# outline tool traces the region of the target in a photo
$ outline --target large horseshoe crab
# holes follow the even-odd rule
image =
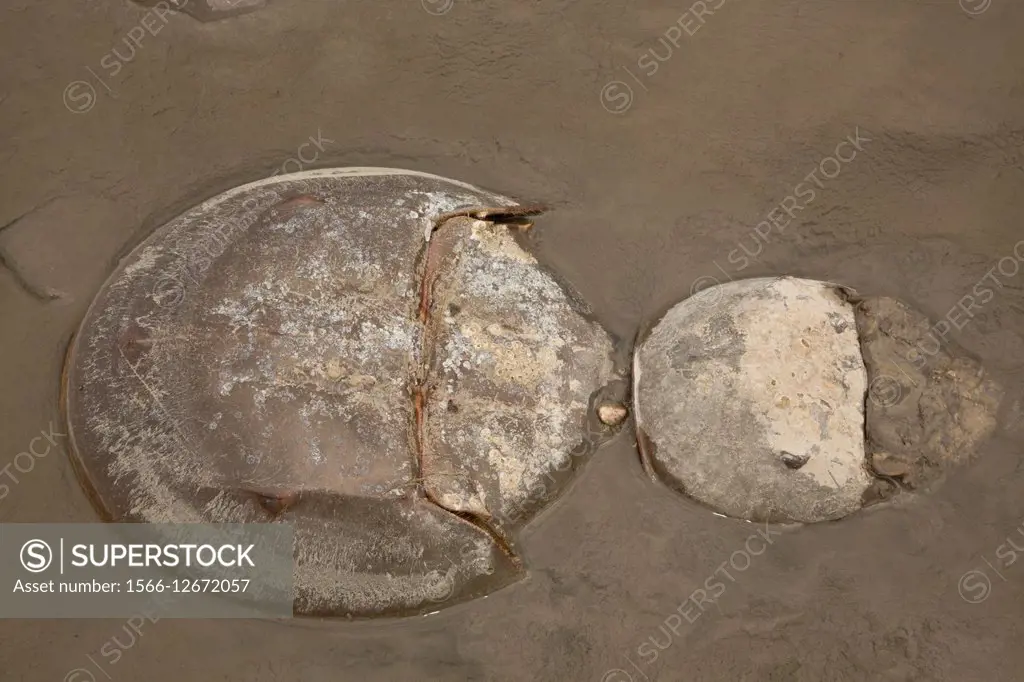
[[[606,430],[596,420],[597,397],[617,377],[612,341],[573,293],[520,245],[515,235],[537,211],[500,195],[440,177],[395,169],[351,168],[308,172],[256,182],[218,195],[158,229],[123,261],[93,302],[69,350],[64,386],[73,460],[98,506],[111,521],[291,523],[296,531],[296,613],[358,617],[413,614],[489,592],[523,575],[514,532],[561,491],[571,473]]]

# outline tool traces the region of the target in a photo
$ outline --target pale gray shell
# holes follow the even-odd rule
[[[111,519],[156,522],[281,522],[295,524],[297,613],[361,616],[419,613],[496,589],[523,575],[512,534],[538,509],[555,498],[594,440],[592,398],[615,377],[610,338],[572,294],[519,245],[508,227],[465,215],[437,224],[440,217],[466,207],[511,207],[515,201],[454,181],[411,171],[358,168],[315,171],[264,180],[223,193],[158,229],[126,258],[95,300],[71,348],[65,376],[67,414],[76,462],[98,505]]]
[[[674,488],[724,514],[749,520],[814,522],[839,518],[860,508],[864,492],[872,481],[865,459],[864,406],[867,378],[859,344],[854,310],[833,284],[795,278],[781,277],[742,280],[706,289],[668,310],[634,354],[634,414],[648,471]]]

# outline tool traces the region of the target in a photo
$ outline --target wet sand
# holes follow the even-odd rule
[[[829,524],[779,531],[717,517],[644,478],[629,428],[598,452],[563,499],[534,523],[521,540],[531,577],[490,597],[425,618],[376,623],[157,621],[132,638],[120,620],[0,622],[0,669],[4,680],[303,680],[544,680],[664,681],[1015,680],[1023,663],[1024,561],[1006,547],[1024,521],[1024,283],[1024,73],[1024,6],[1008,0],[829,0],[713,0],[714,13],[695,19],[688,2],[600,6],[591,3],[381,2],[365,5],[279,0],[261,12],[210,25],[116,1],[55,5],[12,0],[0,25],[5,61],[0,89],[5,180],[0,187],[0,445],[0,468],[56,421],[63,350],[90,300],[121,254],[164,220],[223,189],[281,171],[344,165],[396,166],[437,173],[552,207],[531,233],[536,252],[576,286],[613,333],[626,339],[692,290],[716,281],[783,273],[842,282],[869,295],[896,295],[940,320],[983,280],[994,295],[950,336],[983,361],[1008,389],[998,431],[974,463],[932,490]],[[18,477],[0,503],[1,522],[90,522],[96,518],[63,453],[55,450]],[[98,653],[115,636],[123,652],[116,663]]]

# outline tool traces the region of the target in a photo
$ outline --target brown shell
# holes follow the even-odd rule
[[[517,244],[508,227],[458,209],[499,207],[479,215],[519,215],[513,200],[436,176],[389,169],[330,169],[274,178],[227,191],[161,227],[129,255],[100,292],[70,350],[66,378],[66,408],[77,467],[106,515],[113,520],[156,522],[244,522],[293,524],[296,532],[296,613],[361,617],[419,613],[491,591],[523,575],[512,534],[538,509],[555,498],[594,439],[592,397],[615,377],[611,341],[572,294]]]

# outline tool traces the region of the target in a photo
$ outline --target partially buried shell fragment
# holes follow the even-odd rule
[[[566,479],[550,473],[575,468],[580,444],[591,438],[592,397],[616,376],[610,339],[571,292],[525,250],[499,220],[525,211],[492,211],[481,221],[459,208],[516,208],[514,200],[450,180],[410,171],[356,168],[313,171],[254,183],[220,194],[160,228],[127,257],[95,299],[70,350],[65,375],[65,405],[77,468],[101,510],[114,521],[291,523],[296,531],[296,612],[360,617],[419,613],[492,591],[523,575],[513,534],[534,512],[557,495]]]

